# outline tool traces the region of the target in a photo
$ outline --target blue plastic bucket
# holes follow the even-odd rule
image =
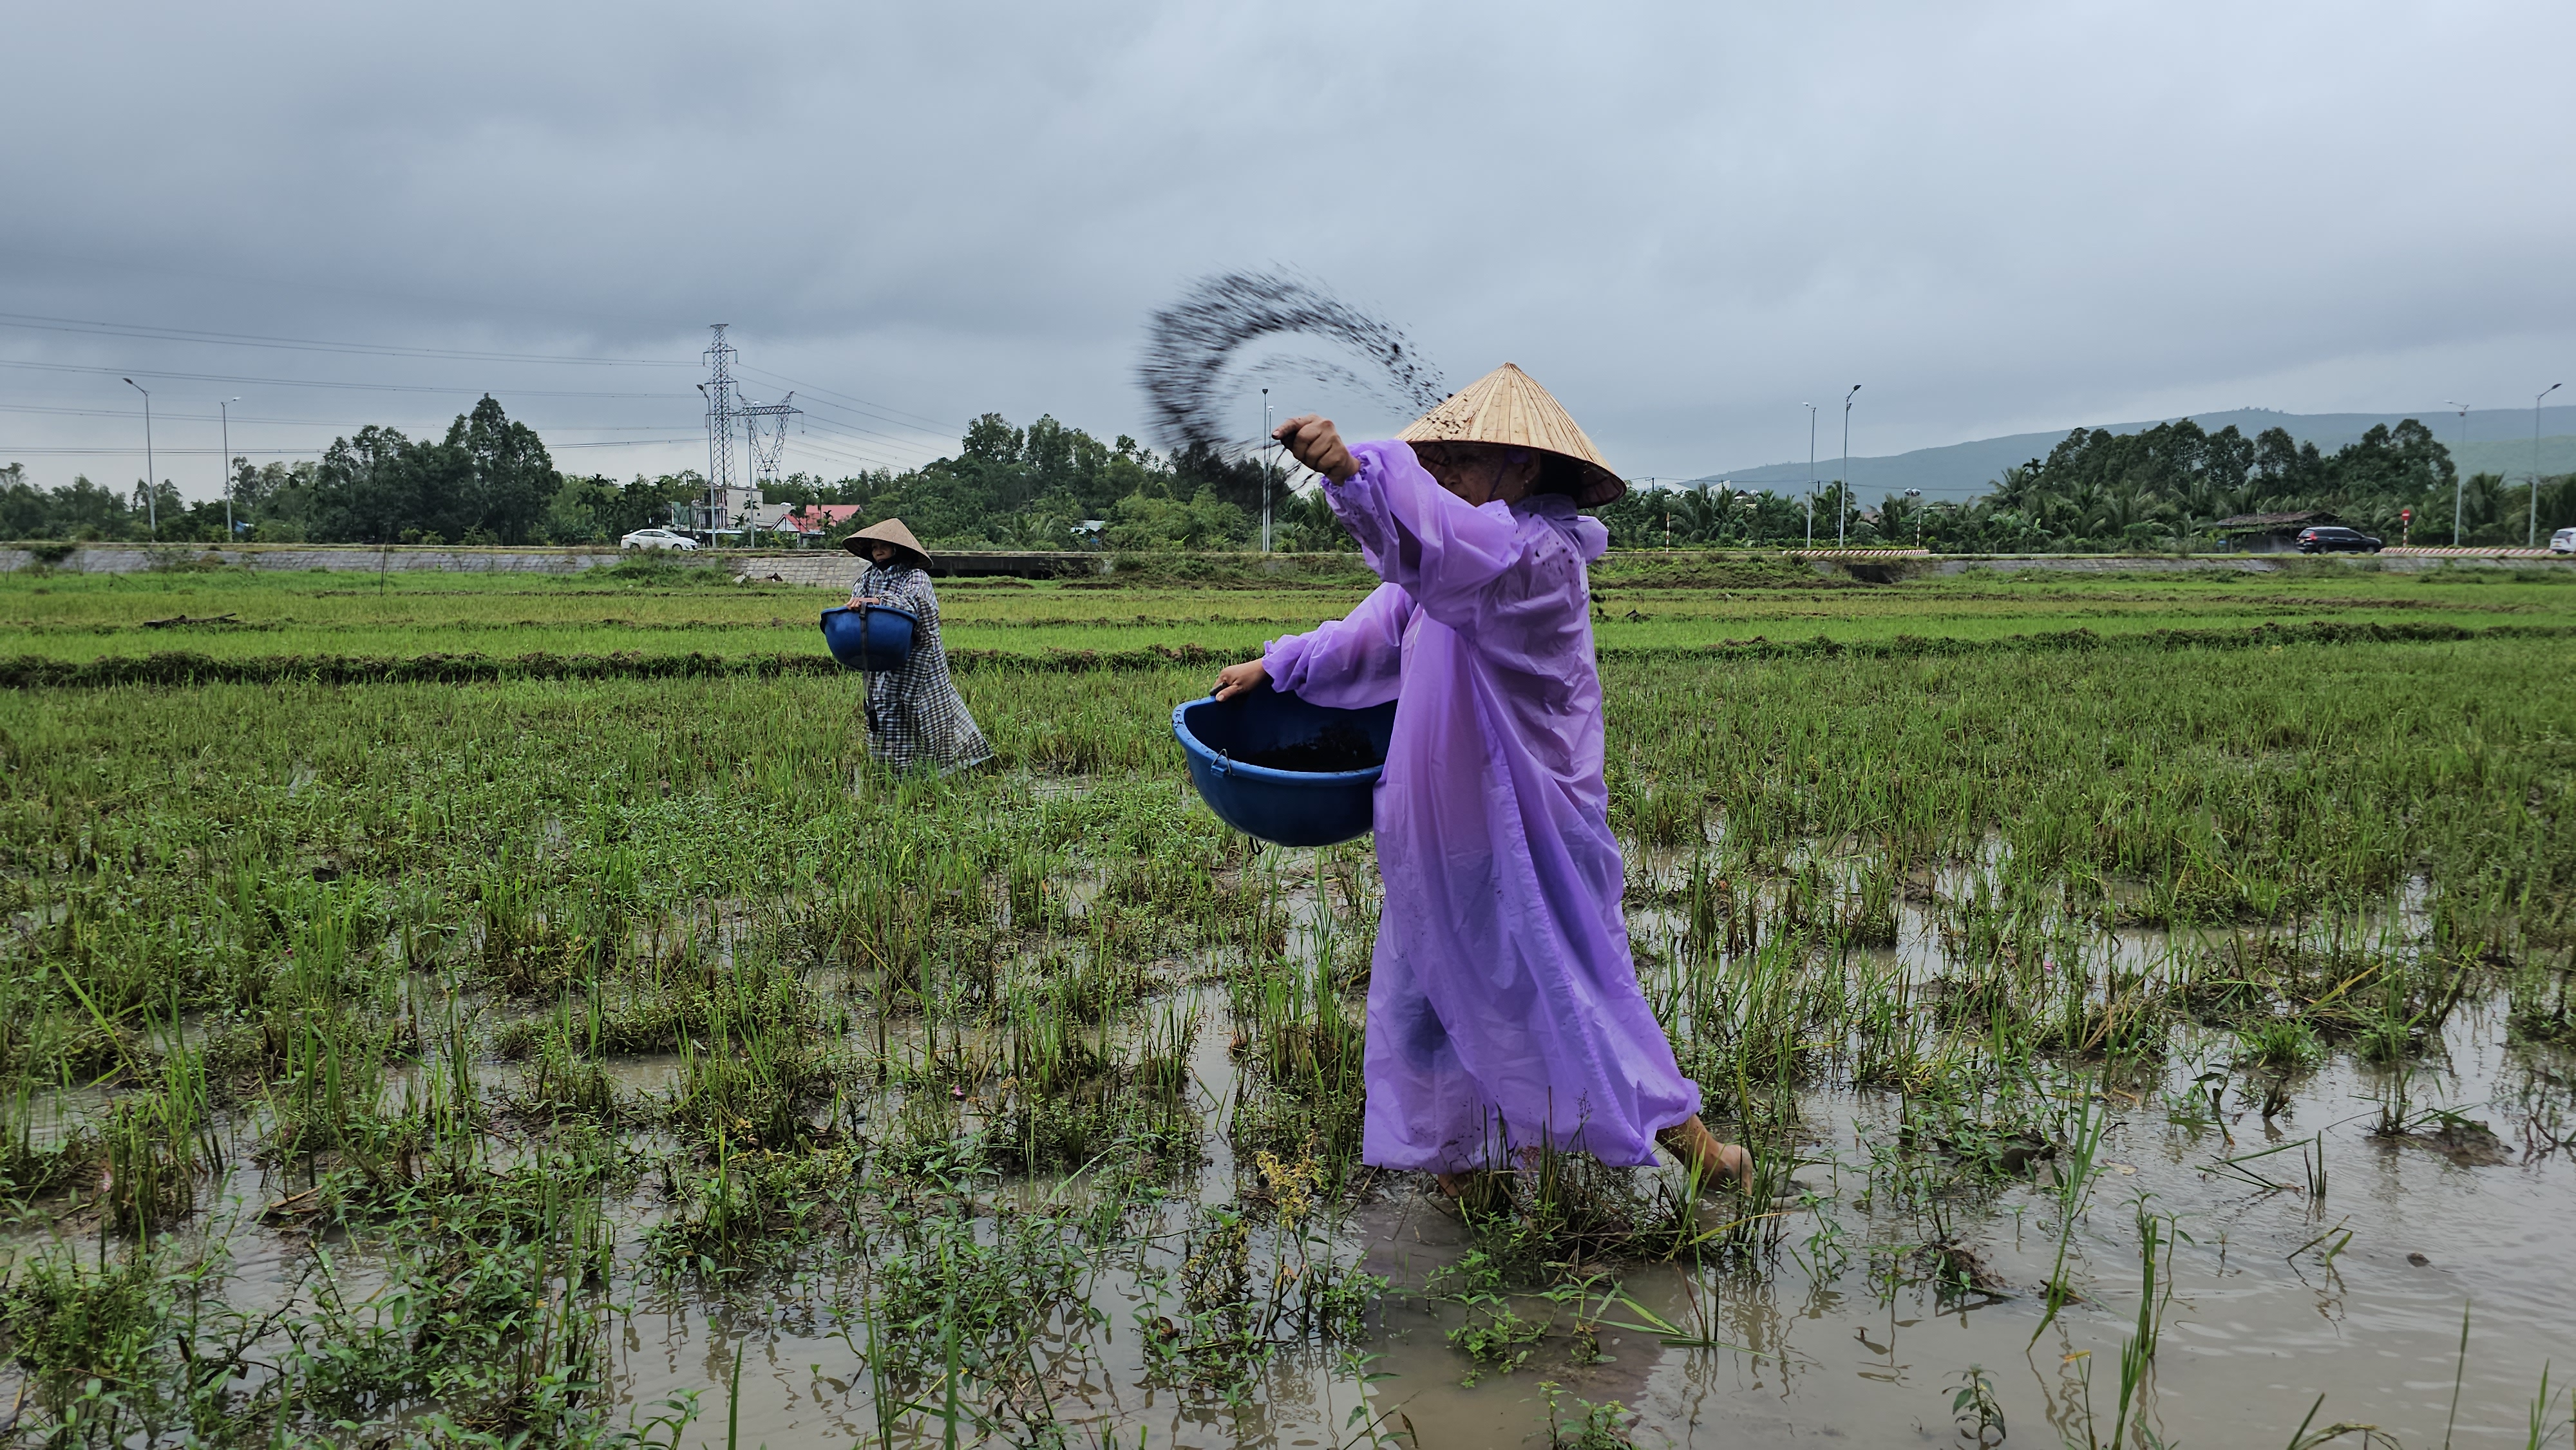
[[[900,669],[910,660],[918,632],[918,618],[910,611],[879,605],[832,608],[821,613],[820,626],[829,651],[841,664],[859,671],[878,672]]]
[[[1222,702],[1212,696],[1182,704],[1173,713],[1173,730],[1186,755],[1192,781],[1202,798],[1223,821],[1252,836],[1283,845],[1305,847],[1328,845],[1363,835],[1371,829],[1373,793],[1383,765],[1338,772],[1292,771],[1250,764],[1239,758],[1317,742],[1330,727],[1342,727],[1369,741],[1381,762],[1391,737],[1396,707],[1394,702],[1358,710],[1328,708],[1264,687]]]

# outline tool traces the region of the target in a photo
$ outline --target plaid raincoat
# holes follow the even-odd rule
[[[853,605],[865,598],[912,612],[919,619],[915,648],[904,668],[868,675],[866,713],[870,758],[902,770],[924,765],[945,774],[989,761],[993,752],[952,683],[939,632],[938,604],[928,575],[919,568],[901,560],[891,565],[867,565],[851,594]]]

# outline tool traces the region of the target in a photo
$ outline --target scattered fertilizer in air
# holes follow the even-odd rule
[[[1242,390],[1264,378],[1294,378],[1348,389],[1418,411],[1438,403],[1448,392],[1437,369],[1419,356],[1399,328],[1358,310],[1310,283],[1280,274],[1230,273],[1202,279],[1177,302],[1153,315],[1138,372],[1158,443],[1174,451],[1197,446],[1233,456],[1259,444],[1233,420]],[[1267,340],[1293,338],[1334,342],[1375,366],[1365,371],[1324,358],[1279,353],[1239,367],[1244,349]]]

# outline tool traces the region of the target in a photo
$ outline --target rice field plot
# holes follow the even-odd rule
[[[1835,1433],[1860,1441],[2291,1444],[2564,1434],[2570,1311],[2576,913],[2576,648],[2540,637],[2227,649],[1975,651],[1935,658],[1619,657],[1606,667],[1614,821],[1631,845],[1629,915],[1641,978],[1723,1128],[1757,1147],[1761,1192],[1695,1200],[1673,1175],[1548,1158],[1455,1208],[1357,1161],[1366,962],[1382,900],[1366,841],[1314,853],[1252,848],[1190,798],[1165,721],[1204,670],[979,667],[960,676],[999,768],[946,782],[886,778],[865,765],[848,677],[16,690],[0,700],[0,1182],[11,1209],[0,1308],[13,1441],[30,1444],[1661,1444]]]
[[[179,651],[211,658],[636,655],[821,658],[815,615],[843,601],[841,592],[755,580],[736,583],[722,569],[642,561],[574,576],[261,574],[225,569],[118,576],[20,573],[0,576],[0,657],[87,661]],[[1596,637],[1608,653],[1688,650],[1731,641],[1885,643],[1907,638],[1994,641],[2083,630],[2106,636],[2328,623],[2548,630],[2576,627],[2576,572],[2453,569],[2415,574],[2312,561],[2277,575],[2021,575],[1988,571],[1878,585],[1830,579],[1777,559],[1694,564],[1656,555],[1617,555],[1596,571]],[[1273,584],[1255,573],[1202,584],[1150,574],[1064,581],[954,580],[941,583],[944,633],[952,650],[1018,657],[1195,647],[1238,656],[1345,612],[1367,592],[1368,580],[1328,574]]]

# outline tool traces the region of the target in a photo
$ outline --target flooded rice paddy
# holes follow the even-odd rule
[[[2561,1443],[2576,1286],[2570,799],[2564,647],[2533,642],[2196,655],[1644,665],[1610,670],[1614,819],[1631,844],[1630,923],[1642,979],[1724,1133],[1755,1147],[1760,1191],[1694,1195],[1678,1174],[1542,1158],[1452,1201],[1357,1161],[1361,1003],[1380,899],[1365,842],[1320,852],[1253,850],[1192,803],[1159,725],[1195,674],[979,675],[967,683],[1008,768],[949,783],[889,780],[860,765],[841,681],[720,681],[27,693],[5,703],[9,927],[0,1032],[10,1257],[0,1308],[20,1444],[1301,1445]]]

